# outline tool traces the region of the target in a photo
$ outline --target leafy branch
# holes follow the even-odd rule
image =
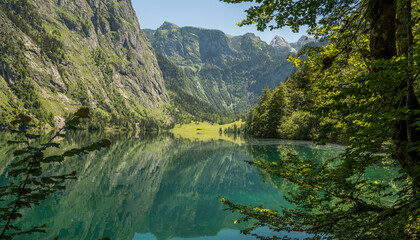
[[[5,186],[0,186],[0,201],[8,203],[4,206],[0,206],[0,221],[2,230],[0,239],[11,239],[15,236],[36,233],[34,232],[45,233],[46,225],[36,226],[28,230],[23,230],[13,224],[15,221],[23,217],[21,210],[37,205],[49,195],[59,190],[65,190],[64,184],[66,180],[72,179],[76,179],[76,171],[66,174],[51,176],[45,174],[44,169],[46,165],[56,163],[61,163],[67,158],[85,153],[97,151],[110,146],[110,140],[106,139],[81,148],[74,148],[57,155],[45,156],[45,151],[50,148],[60,148],[59,138],[64,138],[69,131],[77,131],[82,119],[89,118],[89,108],[81,108],[67,120],[65,125],[60,129],[47,141],[43,143],[40,141],[41,135],[33,134],[31,130],[36,126],[31,124],[31,117],[23,114],[19,115],[17,120],[12,121],[11,124],[17,128],[10,131],[17,133],[20,138],[16,140],[6,142],[10,145],[16,145],[21,146],[12,154],[16,158],[10,166],[8,174],[16,179],[17,183],[11,182]]]

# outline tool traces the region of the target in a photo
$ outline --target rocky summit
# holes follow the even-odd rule
[[[283,37],[276,35],[270,43],[270,47],[271,46],[279,52],[282,53],[296,53],[300,51],[303,46],[308,45],[323,45],[319,41],[313,38],[306,36],[301,36],[297,42],[288,43]]]
[[[298,51],[290,45],[283,37],[276,35],[270,43],[270,47],[271,46],[279,52],[286,53],[295,53]]]

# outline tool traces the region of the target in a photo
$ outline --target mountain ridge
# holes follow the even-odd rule
[[[190,93],[195,97],[223,111],[239,112],[248,109],[257,103],[258,98],[266,86],[273,88],[286,79],[294,69],[286,60],[288,54],[278,53],[269,45],[254,34],[250,33],[240,36],[225,35],[222,31],[195,27],[180,27],[167,21],[162,26],[155,30],[149,29],[143,30],[149,39],[156,52],[160,53],[178,66],[188,79]]]
[[[303,35],[299,38],[297,42],[290,42],[292,43],[287,42],[284,38],[278,35],[276,35],[272,40],[270,43],[270,47],[271,46],[275,49],[280,52],[291,52],[296,53],[300,51],[301,50],[303,46],[308,45],[315,43],[316,44],[320,43],[319,41],[311,37],[304,35]]]

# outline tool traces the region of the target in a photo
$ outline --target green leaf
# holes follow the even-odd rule
[[[30,139],[36,139],[40,137],[40,135],[27,134],[26,136]]]
[[[107,147],[109,147],[111,145],[111,141],[108,139],[104,139],[100,141],[102,142],[101,143],[105,145]]]
[[[50,177],[42,177],[41,180],[43,183],[48,184],[54,184],[57,182],[55,181]]]
[[[9,145],[15,144],[26,143],[23,141],[14,141],[8,140],[10,141],[7,141],[8,146]]]
[[[44,157],[44,153],[39,151],[37,152],[35,152],[34,156],[34,160],[37,160],[38,161]]]
[[[64,127],[67,131],[68,130],[76,131],[77,129],[75,126],[71,125],[67,125]]]
[[[20,123],[22,123],[22,120],[14,120],[9,123],[12,123],[10,124],[14,126]]]
[[[42,173],[42,169],[39,167],[35,168],[30,171],[30,175],[31,174],[34,176],[40,176]]]
[[[62,156],[51,156],[47,157],[42,160],[41,161],[45,163],[56,162],[60,162],[64,161],[64,157]]]
[[[81,117],[85,118],[83,117],[88,117],[89,113],[89,108],[80,108],[76,113],[77,116]]]
[[[94,143],[88,146],[83,148],[83,150],[90,152],[100,150],[102,148],[102,144],[98,143]]]
[[[14,169],[10,171],[9,170],[9,175],[16,177],[17,176],[20,174],[25,172],[29,170],[26,168],[22,168],[20,169]]]
[[[66,152],[61,155],[67,157],[71,157],[77,155],[78,155],[84,151],[81,149],[71,149],[73,150],[66,151]]]
[[[18,156],[29,153],[28,150],[17,150],[13,152],[13,154],[15,157]]]
[[[30,158],[26,158],[24,159],[23,159],[15,163],[11,164],[12,167],[17,167],[29,162],[30,162]]]
[[[65,124],[68,126],[76,126],[80,124],[80,118],[78,117],[76,117],[70,120],[70,121]]]
[[[32,118],[31,120],[31,117],[28,116],[23,114],[19,114],[18,118],[19,117],[20,118],[22,122],[27,123],[31,122]]]
[[[48,147],[52,147],[59,148],[60,146],[60,144],[56,143],[45,143],[47,144],[42,144],[42,146]]]

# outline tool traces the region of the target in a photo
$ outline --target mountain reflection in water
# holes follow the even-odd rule
[[[289,206],[282,196],[286,190],[293,190],[290,185],[265,173],[245,162],[253,159],[275,161],[287,152],[294,152],[305,158],[317,156],[324,158],[335,156],[341,147],[333,146],[318,147],[306,142],[300,142],[271,140],[267,141],[253,140],[240,145],[226,141],[195,142],[190,140],[177,139],[167,135],[161,135],[144,138],[136,138],[128,136],[108,136],[112,142],[111,147],[100,152],[73,158],[63,164],[49,167],[48,174],[55,174],[76,171],[78,175],[78,180],[68,182],[66,190],[53,194],[39,206],[24,212],[24,217],[19,225],[25,229],[33,225],[47,224],[47,234],[32,234],[21,239],[53,239],[58,235],[60,240],[69,239],[96,239],[106,237],[113,239],[158,240],[181,239],[256,239],[250,236],[239,235],[239,230],[250,225],[232,223],[239,216],[223,210],[226,207],[217,200],[217,196],[222,196],[240,204],[262,204],[270,208],[277,209],[283,206]],[[62,145],[66,147],[83,145],[101,138],[98,134],[90,135],[86,133],[71,137],[63,141]],[[270,234],[268,229],[258,229],[261,234]],[[1,181],[8,181],[3,173]],[[298,232],[293,236],[301,236]],[[0,160],[5,163],[5,159]]]

